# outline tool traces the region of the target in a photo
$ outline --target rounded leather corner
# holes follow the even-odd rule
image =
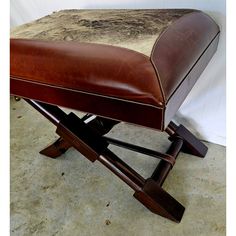
[[[219,32],[219,26],[214,21],[214,20],[202,11],[196,10],[181,17],[175,21],[164,31],[162,33],[156,41],[153,47],[150,59],[158,75],[160,85],[166,104],[187,74],[194,65],[200,56],[207,47]]]

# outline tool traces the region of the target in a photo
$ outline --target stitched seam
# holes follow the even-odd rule
[[[156,128],[140,124],[136,123],[128,122],[130,121],[125,121],[114,118],[111,119],[116,120],[118,121],[127,123],[134,124],[138,126],[147,128],[155,130],[163,131],[163,117],[164,111],[163,113],[163,108],[153,106],[148,104],[138,103],[136,104],[138,104],[146,106],[150,106],[154,108],[155,109],[160,109],[162,114],[161,122],[161,126],[158,126],[161,128]],[[16,77],[11,76],[10,78],[12,78],[14,80],[22,81],[28,83],[33,83],[41,85],[47,85],[47,84],[35,82],[32,82],[16,78]],[[78,90],[69,89],[61,88],[63,87],[58,87],[50,85],[48,87],[58,88],[59,89],[63,89],[75,92],[78,92]],[[99,96],[104,97],[106,97],[106,96],[95,94],[90,93],[92,94],[91,95]],[[92,113],[101,117],[107,118],[106,116],[100,115],[94,113]],[[137,103],[135,102],[131,102],[127,100],[124,100],[124,101],[132,103]],[[90,94],[86,92],[80,91],[79,92],[87,94]],[[107,98],[110,98],[116,100],[120,100],[118,99],[110,97]],[[31,98],[23,96],[22,97],[29,99]],[[22,96],[18,94],[17,94],[15,95]],[[50,104],[52,103],[47,103]],[[121,100],[123,99],[119,99]],[[86,112],[85,110],[84,112]]]
[[[165,119],[165,113],[166,107],[164,107],[164,109],[162,111],[162,125],[161,129],[164,130],[165,124],[164,125]]]
[[[210,42],[204,50],[200,55],[198,58],[191,67],[187,73],[180,82],[176,88],[171,94],[168,100],[167,99],[167,103],[168,103],[170,99],[171,99],[174,94],[182,84],[185,80],[187,76],[191,73],[196,64],[198,63],[201,58],[212,44],[213,41],[218,37],[220,32],[218,32],[215,36]]]
[[[35,81],[24,80],[23,78],[12,76],[9,77],[12,78],[16,80],[18,80],[29,83],[37,84],[41,85],[45,85],[49,87],[62,89],[70,91],[82,93],[96,96],[101,97],[109,98],[110,99],[124,101],[129,103],[133,103],[146,106],[152,107],[154,108],[163,110],[163,108],[162,107],[158,107],[150,104],[140,103],[142,102],[137,102],[129,100],[127,100],[110,96],[103,95],[89,92],[81,91],[82,90],[77,90],[69,88],[67,88],[59,86],[52,85],[44,83],[35,82]]]

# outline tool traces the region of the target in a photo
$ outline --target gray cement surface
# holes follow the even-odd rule
[[[65,154],[55,160],[40,155],[39,151],[57,138],[55,127],[51,124],[40,114],[23,101],[17,102],[11,99],[11,214],[11,236],[19,236],[38,235],[47,236],[70,236],[85,235],[108,236],[112,235],[161,236],[205,235],[210,236],[225,235],[225,147],[213,144],[205,143],[209,148],[206,158],[202,159],[182,153],[179,156],[175,166],[162,187],[187,208],[180,224],[174,223],[150,212],[133,197],[133,190],[98,162],[93,164],[72,148]],[[166,134],[126,124],[119,124],[110,132],[111,136],[158,150],[165,151],[169,145]],[[156,166],[158,160],[136,153],[115,147],[111,149],[126,161],[145,177],[149,177]]]

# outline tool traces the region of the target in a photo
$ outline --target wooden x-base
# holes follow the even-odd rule
[[[163,189],[162,185],[171,170],[180,151],[195,155],[203,158],[207,152],[207,147],[200,141],[182,125],[177,126],[171,121],[166,130],[169,135],[169,139],[172,143],[165,154],[145,148],[103,136],[107,133],[119,122],[96,116],[86,115],[81,119],[72,113],[67,114],[57,107],[52,105],[46,104],[32,100],[24,99],[41,113],[55,125],[57,126],[56,133],[61,137],[52,144],[41,151],[40,153],[52,158],[56,158],[65,152],[71,147],[75,148],[88,159],[93,162],[98,160],[132,188],[135,192],[133,196],[152,212],[160,215],[176,222],[180,222],[185,209],[182,205]],[[122,147],[148,155],[157,158],[161,160],[150,178],[145,179],[117,156],[107,147],[111,144]]]

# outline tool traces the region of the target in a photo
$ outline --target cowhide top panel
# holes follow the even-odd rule
[[[47,40],[62,41],[73,41],[105,44],[127,48],[140,52],[148,56],[150,56],[152,48],[156,40],[165,29],[176,20],[182,16],[193,11],[188,9],[168,9],[164,10],[154,9],[132,10],[125,9],[123,10],[64,10],[56,12],[37,20],[17,27],[11,30],[11,38],[21,38]]]

